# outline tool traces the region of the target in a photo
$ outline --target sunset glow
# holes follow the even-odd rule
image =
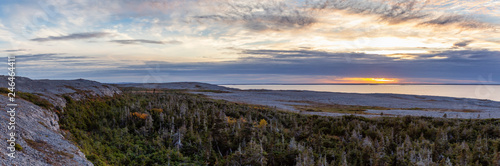
[[[343,81],[345,81],[347,83],[374,83],[378,84],[391,83],[399,83],[399,79],[395,78],[343,78],[338,80]]]
[[[457,83],[468,82],[481,84],[486,81],[477,78],[495,74],[485,83],[500,83],[500,76],[496,75],[500,69],[500,3],[493,1],[438,0],[434,1],[420,0],[260,0],[247,1],[203,0],[176,1],[172,0],[136,1],[25,1],[0,1],[0,52],[5,58],[9,54],[17,55],[19,62],[19,75],[37,79],[90,79],[105,82],[161,82],[189,81],[221,84],[232,83],[308,83],[329,82],[352,83],[403,83],[427,80],[431,83]]]

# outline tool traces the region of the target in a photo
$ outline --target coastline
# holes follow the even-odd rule
[[[416,116],[443,117],[445,113],[447,118],[464,118],[468,119],[487,118],[500,118],[500,102],[485,100],[462,98],[413,95],[391,94],[369,94],[347,93],[325,92],[280,90],[278,91],[272,90],[256,91],[239,90],[241,91],[231,91],[231,93],[193,92],[191,93],[200,93],[212,98],[225,100],[234,102],[238,102],[275,107],[279,109],[307,114],[326,116],[335,116],[352,115],[348,113],[316,112],[310,112],[297,110],[294,106],[308,104],[304,102],[313,102],[325,104],[357,105],[362,106],[372,106],[389,108],[392,110],[382,110],[368,109],[364,112],[370,114],[360,114],[353,113],[354,115],[368,117],[393,116],[403,116],[407,115]]]
[[[440,117],[469,119],[477,119],[500,118],[500,102],[488,100],[465,98],[461,98],[434,96],[400,94],[380,93],[369,94],[355,93],[327,92],[300,90],[244,90],[203,83],[185,82],[181,83],[141,84],[119,84],[116,86],[127,87],[137,87],[151,89],[170,89],[187,90],[191,93],[198,94],[202,94],[214,99],[219,99],[233,102],[274,107],[280,110],[296,112],[303,114],[307,114],[325,116],[334,116],[353,115],[367,117],[407,116],[405,115],[416,116]],[[364,111],[345,112],[325,111],[318,110],[314,111],[306,111],[298,109],[298,107],[312,107],[315,105],[337,105],[348,107],[359,107],[364,109]],[[371,107],[380,107],[385,109],[368,109]]]

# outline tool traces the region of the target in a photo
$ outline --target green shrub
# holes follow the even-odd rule
[[[0,90],[0,94],[6,94],[10,93],[10,90],[9,89],[5,87],[1,87]]]
[[[54,107],[49,101],[44,99],[37,95],[25,92],[16,92],[17,97],[19,97],[34,104],[46,109],[50,109]]]
[[[20,144],[17,144],[16,142],[15,146],[15,150],[18,151],[22,151],[23,149]]]

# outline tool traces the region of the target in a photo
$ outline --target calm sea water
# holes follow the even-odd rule
[[[357,93],[386,93],[401,94],[422,95],[439,96],[465,98],[486,99],[496,101],[500,101],[500,85],[222,85],[227,87],[243,89],[258,89],[281,90],[304,90],[315,91],[334,92]]]

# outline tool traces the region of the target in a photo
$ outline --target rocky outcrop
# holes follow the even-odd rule
[[[136,88],[155,89],[171,89],[196,90],[211,90],[226,91],[237,90],[237,89],[220,86],[211,84],[196,82],[173,82],[171,83],[135,83],[117,84],[114,86],[123,87],[132,87]]]
[[[86,97],[105,96],[111,96],[122,93],[118,88],[93,81],[80,79],[76,80],[33,80],[23,77],[16,77],[16,91],[30,93],[39,96],[43,99],[48,100],[54,107],[47,108],[36,105],[29,101],[16,97],[16,105],[15,123],[16,142],[19,149],[15,152],[15,158],[11,158],[7,155],[10,151],[4,146],[0,149],[0,165],[94,165],[86,159],[84,154],[76,146],[62,135],[66,132],[59,130],[58,117],[55,111],[55,107],[62,108],[64,108],[66,101],[62,95],[69,96],[76,100],[82,99]],[[7,144],[6,140],[10,139],[8,125],[11,117],[7,110],[10,109],[6,106],[9,102],[7,96],[4,94],[0,96],[0,106],[3,111],[0,112],[0,131],[0,139],[4,141],[3,146]],[[0,75],[0,87],[7,87],[7,77]]]
[[[115,94],[120,94],[121,92],[119,89],[113,86],[100,83],[99,82],[81,79],[73,80],[32,80],[28,78],[24,77],[16,77],[16,91],[26,92],[40,95],[43,98],[48,100],[55,105],[63,107],[65,106],[65,101],[62,97],[62,95],[66,95],[71,96],[74,100],[79,100],[87,96],[112,96]],[[7,76],[0,76],[0,87],[7,87]]]

